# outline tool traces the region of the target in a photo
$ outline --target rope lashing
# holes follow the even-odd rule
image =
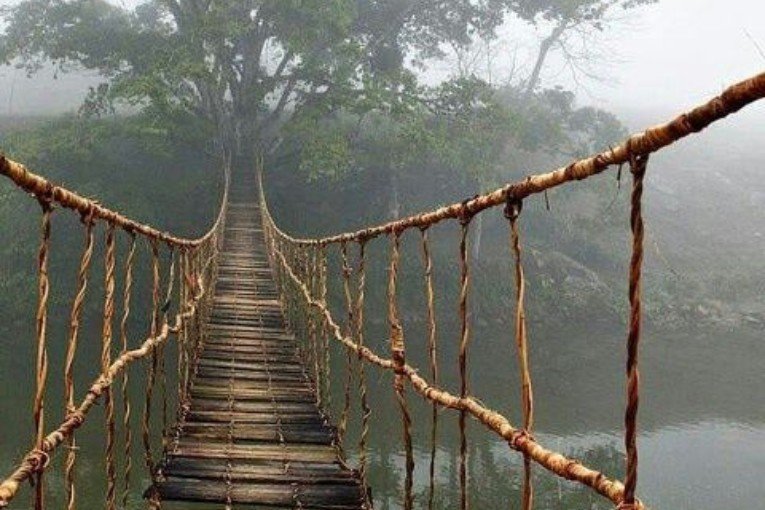
[[[322,345],[321,346],[323,354],[322,361],[322,371],[324,379],[323,389],[324,395],[322,399],[324,403],[324,410],[332,409],[331,388],[331,367],[330,334],[328,324],[323,314],[319,314],[321,322]],[[320,254],[321,278],[319,294],[319,298],[325,306],[327,302],[328,284],[327,280],[328,276],[327,259],[326,247],[319,246]]]

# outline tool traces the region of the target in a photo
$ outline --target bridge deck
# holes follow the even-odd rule
[[[335,433],[317,407],[314,386],[309,379],[296,352],[296,339],[287,331],[267,260],[256,205],[244,201],[230,203],[213,307],[208,325],[208,337],[191,390],[191,406],[176,446],[170,447],[156,486],[162,501],[189,501],[312,509],[363,509],[362,487],[357,474],[343,466],[334,445]]]

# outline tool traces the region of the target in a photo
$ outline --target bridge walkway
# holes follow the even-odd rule
[[[213,305],[207,327],[207,337],[191,387],[191,404],[178,438],[168,437],[169,449],[156,480],[156,489],[162,501],[202,502],[310,509],[354,510],[364,508],[363,488],[356,471],[348,469],[341,461],[334,430],[316,404],[315,387],[297,353],[297,339],[288,331],[267,258],[257,205],[250,198],[256,193],[245,193],[240,187],[233,189],[228,211]]]

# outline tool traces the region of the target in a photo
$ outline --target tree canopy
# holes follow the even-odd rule
[[[433,92],[419,82],[417,70],[427,60],[443,56],[446,43],[465,47],[478,39],[492,38],[508,16],[516,16],[535,24],[550,20],[567,27],[577,22],[596,23],[613,7],[629,8],[655,0],[575,0],[562,2],[541,0],[145,0],[131,9],[101,0],[24,0],[2,12],[7,27],[0,39],[0,59],[22,66],[32,74],[50,62],[62,73],[74,69],[96,70],[103,78],[103,85],[91,88],[83,111],[100,114],[121,102],[138,107],[159,118],[171,117],[183,111],[211,123],[221,143],[234,151],[273,147],[285,122],[306,117],[319,118],[342,109],[359,113],[373,110],[405,112],[417,107]],[[535,88],[538,78],[531,77],[529,89]]]

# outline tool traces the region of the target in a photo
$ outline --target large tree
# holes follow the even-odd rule
[[[26,67],[30,74],[51,63],[61,72],[77,69],[96,70],[103,79],[103,85],[92,88],[84,107],[99,114],[121,101],[142,108],[164,119],[180,111],[202,117],[214,127],[218,140],[232,151],[247,152],[258,146],[265,149],[279,139],[280,127],[290,119],[303,116],[321,117],[342,107],[356,111],[405,109],[427,95],[416,79],[417,64],[442,55],[445,44],[466,46],[477,39],[491,38],[509,14],[537,23],[541,20],[594,20],[616,4],[627,7],[652,0],[586,0],[553,2],[541,0],[146,0],[131,8],[101,0],[24,0],[2,12],[6,27],[0,39],[0,59]]]
[[[179,109],[195,113],[213,123],[222,142],[237,149],[273,141],[279,125],[295,114],[321,115],[342,105],[393,102],[416,94],[415,81],[404,64],[407,57],[433,54],[445,37],[468,39],[473,30],[486,30],[501,20],[492,15],[501,2],[456,0],[443,1],[421,0],[147,0],[130,9],[100,0],[26,0],[5,11],[6,30],[0,41],[0,55],[7,62],[25,66],[30,73],[51,62],[58,70],[95,69],[105,80],[102,86],[93,88],[85,104],[96,112],[111,106],[116,99],[163,114]]]

